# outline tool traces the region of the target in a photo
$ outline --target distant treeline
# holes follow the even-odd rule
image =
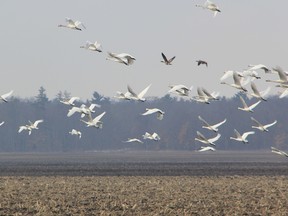
[[[9,98],[9,103],[0,103],[0,122],[6,121],[0,128],[0,152],[53,152],[107,150],[122,150],[126,149],[137,150],[195,150],[205,145],[195,141],[196,131],[199,131],[208,138],[214,137],[216,133],[204,129],[198,118],[199,114],[211,124],[217,123],[226,118],[227,122],[219,128],[220,138],[216,143],[216,150],[248,150],[267,149],[273,146],[286,150],[288,146],[287,108],[288,102],[286,98],[280,99],[275,96],[268,98],[267,102],[263,101],[255,108],[254,113],[248,113],[237,109],[241,104],[238,94],[231,98],[222,97],[219,101],[214,101],[209,104],[203,104],[166,95],[160,98],[151,98],[144,102],[128,101],[119,101],[103,96],[95,91],[90,100],[86,101],[76,101],[76,105],[95,103],[99,104],[102,108],[96,108],[95,113],[92,113],[92,118],[106,110],[106,114],[102,119],[104,128],[100,129],[87,127],[80,120],[80,114],[76,113],[70,117],[66,117],[70,107],[59,102],[60,98],[71,97],[68,92],[60,92],[52,101],[47,98],[44,87],[40,87],[38,95],[32,98],[24,99],[13,97]],[[141,138],[145,132],[151,133],[155,132],[160,135],[161,140],[157,142],[149,140],[143,140],[144,144],[123,142],[130,138]],[[231,140],[229,136],[234,136],[234,127],[241,133],[251,130],[255,130],[255,134],[248,137],[249,143],[245,144]],[[250,118],[252,116],[262,123],[267,124],[277,120],[277,124],[270,128],[268,132],[262,132],[251,128],[253,123]],[[39,124],[39,129],[32,131],[30,137],[26,131],[18,132],[19,126],[27,124],[28,120],[33,121],[43,119],[43,123]],[[165,112],[163,120],[158,120],[155,115],[141,116],[148,108],[159,108]],[[72,128],[82,131],[82,139],[68,133]],[[250,100],[242,94],[248,104],[255,103],[255,99]]]

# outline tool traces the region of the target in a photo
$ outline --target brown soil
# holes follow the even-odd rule
[[[83,177],[75,176],[32,176],[18,176],[0,177],[0,215],[87,215],[189,215],[283,215],[287,215],[288,197],[288,178],[284,176],[271,177],[263,176],[238,176],[233,176],[131,176],[87,176]]]

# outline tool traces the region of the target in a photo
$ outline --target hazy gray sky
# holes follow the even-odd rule
[[[22,97],[28,97],[36,95],[40,86],[44,86],[49,97],[53,98],[61,90],[66,90],[75,96],[79,96],[84,99],[91,98],[93,92],[97,91],[106,96],[114,96],[117,91],[125,91],[128,83],[137,93],[151,83],[152,85],[146,96],[162,96],[167,93],[169,84],[194,85],[193,95],[197,86],[204,86],[210,91],[219,91],[222,95],[231,96],[237,91],[229,87],[221,85],[219,79],[225,70],[244,70],[248,64],[257,64],[261,63],[271,67],[279,65],[285,69],[288,68],[287,58],[288,54],[287,43],[288,30],[287,26],[288,14],[288,0],[267,1],[259,0],[244,0],[240,1],[222,0],[212,1],[218,5],[222,12],[214,18],[212,12],[195,7],[195,4],[203,4],[206,0],[185,0],[181,1],[161,0],[148,0],[144,1],[126,0],[118,1],[114,0],[96,1],[92,0],[82,1],[44,1],[34,0],[20,1],[10,0],[2,2],[0,12],[2,23],[0,51],[1,58],[0,69],[2,78],[0,92],[2,94],[14,89],[14,95]],[[106,60],[107,51],[119,53],[123,52],[128,53],[136,57],[136,61],[133,65],[128,66]],[[87,29],[81,32],[63,28],[57,28],[58,24],[65,24],[65,16],[83,22]],[[78,48],[87,41],[97,41],[102,44],[103,52],[97,53]],[[176,56],[172,66],[167,66],[161,63],[161,51],[169,57]],[[199,59],[207,60],[209,64],[208,69],[204,66],[197,67],[195,61]],[[264,79],[256,83],[261,88],[266,86],[264,73],[260,72]]]

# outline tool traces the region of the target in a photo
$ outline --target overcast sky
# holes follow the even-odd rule
[[[94,91],[104,95],[112,97],[119,91],[126,91],[128,83],[137,93],[152,83],[152,85],[146,96],[163,96],[167,93],[169,84],[182,84],[194,87],[192,94],[196,95],[196,86],[202,86],[211,91],[219,91],[221,95],[230,96],[237,92],[230,87],[221,85],[219,79],[225,70],[243,70],[250,64],[264,64],[270,67],[278,65],[288,70],[288,51],[287,46],[288,30],[287,26],[288,16],[288,0],[265,1],[261,0],[243,0],[239,1],[223,0],[214,1],[222,11],[214,19],[213,12],[196,7],[195,4],[203,4],[205,0],[184,0],[180,1],[164,0],[147,0],[143,1],[127,0],[118,1],[114,0],[96,0],[76,1],[72,0],[50,1],[29,0],[23,1],[10,0],[1,2],[0,14],[2,22],[0,47],[1,63],[0,62],[1,82],[0,95],[14,89],[14,96],[29,97],[37,95],[39,87],[44,86],[50,99],[54,98],[57,92],[66,90],[74,96],[79,96],[83,99],[91,98]],[[136,57],[136,62],[130,66],[125,65],[106,60],[107,51],[118,53],[126,52]],[[77,31],[64,28],[57,28],[58,24],[65,24],[65,16],[83,22],[87,29],[82,31]],[[102,53],[88,51],[80,48],[87,40],[101,42],[103,49]],[[161,51],[168,57],[176,56],[172,66],[167,66],[161,63]],[[267,77],[273,77],[258,71],[264,78],[256,83],[263,88],[268,85],[263,81]],[[209,67],[195,65],[198,59],[208,60]]]

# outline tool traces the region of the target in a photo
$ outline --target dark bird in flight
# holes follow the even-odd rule
[[[206,66],[207,67],[208,67],[208,63],[207,62],[202,60],[197,60],[199,61],[196,61],[198,66],[202,65],[200,64],[205,64]]]
[[[165,63],[167,65],[172,65],[172,61],[174,60],[176,56],[173,57],[168,60],[166,56],[162,53],[161,54],[163,58],[163,60],[161,62]]]

